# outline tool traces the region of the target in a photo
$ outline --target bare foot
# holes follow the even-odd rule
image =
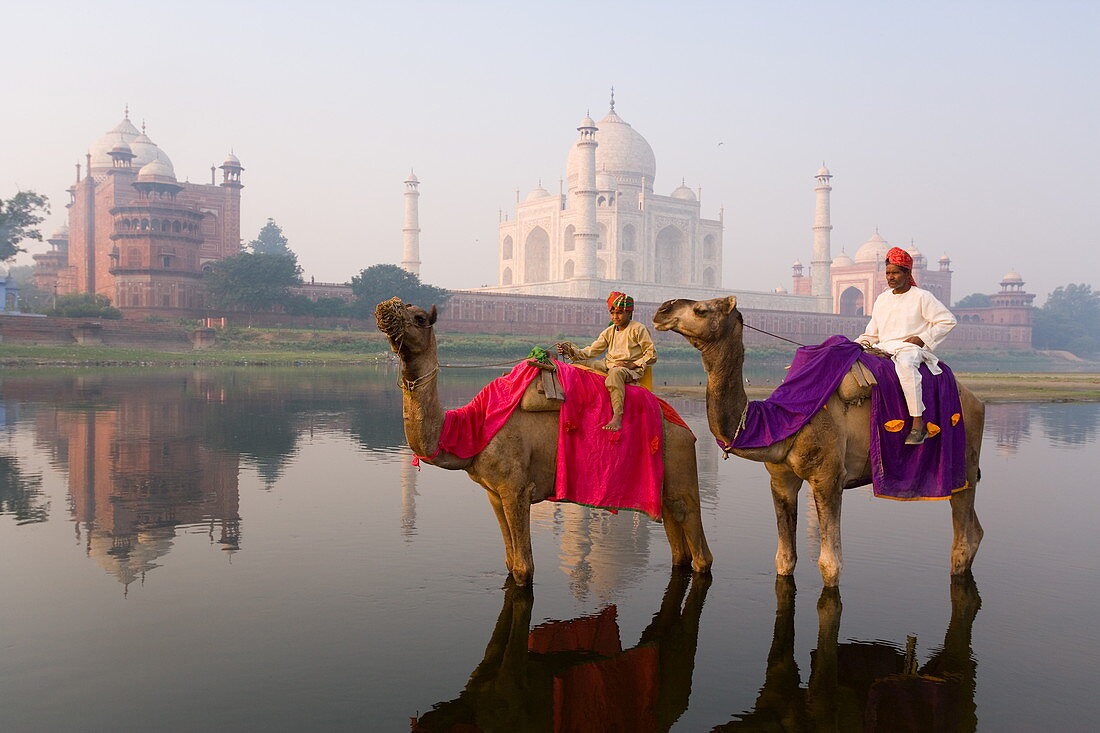
[[[622,424],[622,415],[613,415],[612,420],[603,427],[604,430],[613,431],[617,431],[621,430]]]

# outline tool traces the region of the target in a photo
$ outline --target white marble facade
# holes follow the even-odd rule
[[[721,212],[717,219],[702,218],[698,193],[682,184],[668,195],[655,194],[656,160],[650,144],[614,111],[614,99],[609,113],[595,125],[596,257],[594,277],[585,277],[577,235],[585,230],[584,146],[574,143],[568,154],[563,190],[557,196],[539,185],[516,205],[515,214],[500,221],[498,285],[484,290],[570,297],[601,297],[611,289],[624,290],[640,301],[656,302],[673,297],[709,297],[722,291],[723,224]]]

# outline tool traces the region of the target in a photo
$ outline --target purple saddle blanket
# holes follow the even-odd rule
[[[949,367],[940,361],[941,374],[932,376],[926,365],[921,364],[922,390],[930,436],[920,447],[903,445],[911,424],[893,360],[864,353],[860,345],[837,334],[819,344],[798,349],[783,383],[765,400],[749,403],[744,426],[734,442],[733,448],[755,448],[768,446],[790,437],[805,425],[824,405],[857,360],[873,373],[879,385],[872,389],[870,455],[872,484],[875,495],[899,500],[944,499],[967,486],[965,467],[965,432],[957,383]]]

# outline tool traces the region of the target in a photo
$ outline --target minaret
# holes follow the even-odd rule
[[[813,229],[813,257],[811,263],[812,290],[811,294],[815,296],[831,297],[831,235],[830,210],[831,174],[824,164],[814,176],[818,184],[815,188],[816,198],[815,215]]]
[[[420,273],[419,236],[420,232],[418,215],[419,181],[414,172],[410,171],[410,175],[404,182],[406,189],[404,195],[403,253],[401,267],[407,271],[419,277]]]
[[[576,144],[581,150],[577,183],[577,187],[574,191],[574,198],[579,214],[575,238],[578,263],[575,273],[578,278],[595,279],[597,271],[597,242],[598,234],[596,200],[597,196],[596,177],[596,149],[598,144],[595,137],[598,128],[590,116],[586,116],[578,128],[580,136]],[[590,293],[576,293],[584,297]]]

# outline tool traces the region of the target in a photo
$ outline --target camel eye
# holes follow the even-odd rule
[[[422,315],[417,315],[414,319],[417,325],[424,328],[427,324],[427,319]]]
[[[697,304],[693,306],[693,311],[696,315],[701,316],[705,316],[707,312],[706,306],[702,304]]]

